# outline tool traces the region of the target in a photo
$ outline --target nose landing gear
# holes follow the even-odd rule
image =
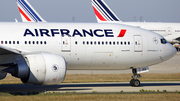
[[[139,87],[140,85],[140,81],[136,78],[140,78],[142,76],[139,74],[137,74],[137,70],[132,68],[132,72],[133,74],[132,78],[130,82],[130,85],[133,87]]]

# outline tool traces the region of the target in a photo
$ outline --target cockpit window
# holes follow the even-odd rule
[[[168,43],[166,39],[162,38],[164,39],[161,39],[161,43],[164,44]]]

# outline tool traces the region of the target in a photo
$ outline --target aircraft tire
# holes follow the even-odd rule
[[[134,83],[135,79],[131,79],[130,84],[130,86],[134,86]]]
[[[130,86],[135,87],[139,87],[140,85],[140,81],[137,79],[131,79],[130,84]]]
[[[137,78],[135,81],[134,79],[134,87],[139,87],[140,86],[140,82]]]

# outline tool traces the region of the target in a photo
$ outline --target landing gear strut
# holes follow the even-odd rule
[[[131,80],[130,83],[131,86],[136,87],[140,86],[140,81],[136,78],[140,78],[142,76],[139,74],[137,74],[137,70],[132,68],[132,71],[133,75]]]

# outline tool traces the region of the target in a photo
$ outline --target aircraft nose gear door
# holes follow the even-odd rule
[[[61,51],[64,52],[71,52],[71,42],[70,37],[66,36],[64,36],[63,38],[62,36],[62,40],[61,44],[62,42],[61,47]]]
[[[134,43],[135,41],[134,47],[134,51],[137,52],[142,52],[143,51],[143,47],[142,38],[140,35],[135,35],[134,38]]]

